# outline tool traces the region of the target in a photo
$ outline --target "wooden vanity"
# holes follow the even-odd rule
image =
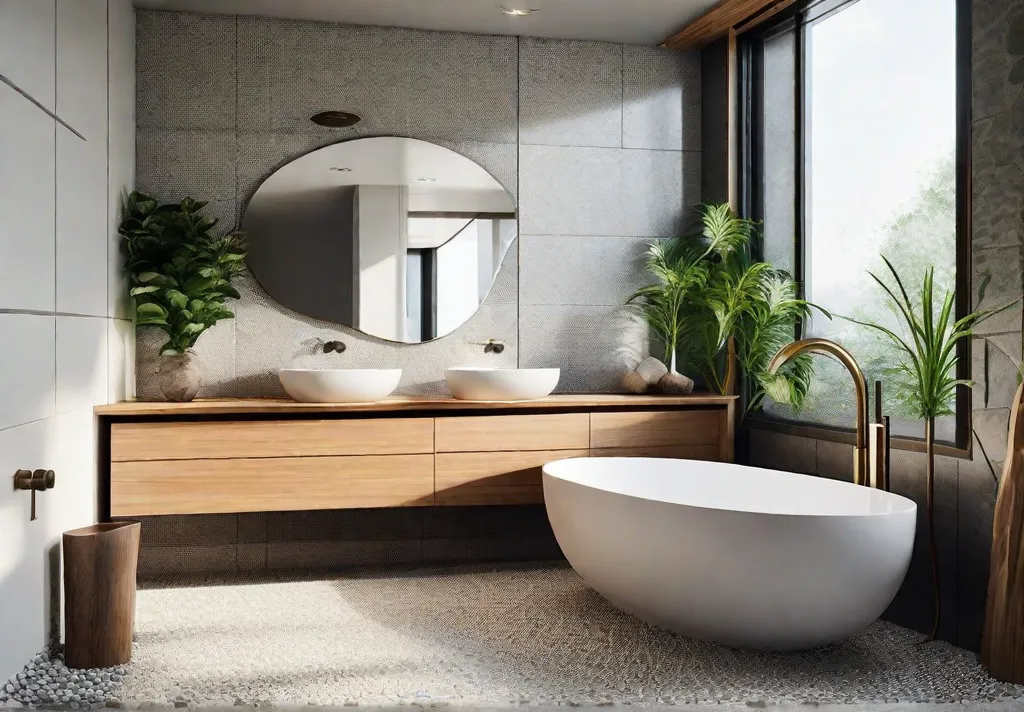
[[[732,461],[735,398],[702,394],[686,396],[567,395],[520,403],[469,402],[450,399],[390,399],[374,404],[318,404],[269,399],[196,401],[191,403],[129,402],[97,407],[106,489],[104,513],[107,517],[414,506],[529,504],[543,502],[540,466],[555,459],[583,456],[643,456]]]

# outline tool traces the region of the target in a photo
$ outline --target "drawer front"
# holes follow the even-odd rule
[[[436,418],[436,452],[486,452],[530,450],[534,451],[584,449],[589,447],[589,429],[590,415],[586,413],[568,414],[454,417]]]
[[[595,413],[591,414],[591,448],[628,448],[706,445],[720,446],[720,426],[722,409],[709,409],[705,410]]]
[[[249,458],[411,454],[433,453],[433,418],[409,419],[235,421],[207,422],[116,423],[111,426],[111,459],[115,462],[158,460],[187,460],[213,458]]]
[[[165,514],[223,513],[432,505],[434,485],[432,454],[375,456],[256,459],[222,459],[126,462],[111,464],[111,515],[116,516],[135,516]]]
[[[570,457],[584,457],[588,455],[588,450],[551,450],[546,451],[491,452],[487,453],[438,453],[435,460],[435,503],[441,505],[530,504],[543,502],[541,467],[546,463]]]
[[[717,461],[721,459],[721,452],[718,445],[694,445],[689,446],[636,447],[632,448],[605,448],[593,449],[589,452],[592,457],[630,457],[683,459]]]

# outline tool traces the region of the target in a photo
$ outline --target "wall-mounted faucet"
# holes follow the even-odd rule
[[[32,470],[23,469],[17,471],[14,476],[14,490],[27,490],[31,492],[31,506],[30,521],[36,520],[36,492],[51,489],[55,486],[55,471],[42,469]]]
[[[504,342],[490,337],[486,342],[471,342],[473,345],[484,346],[484,353],[502,354],[506,347]]]
[[[774,374],[786,363],[803,352],[817,352],[831,355],[846,367],[854,382],[857,414],[853,480],[854,484],[863,485],[883,489],[889,489],[888,472],[889,455],[888,418],[881,418],[881,383],[876,381],[876,414],[879,422],[871,423],[869,419],[867,382],[858,363],[849,351],[835,342],[820,338],[808,338],[791,343],[779,350],[768,365],[769,373]]]

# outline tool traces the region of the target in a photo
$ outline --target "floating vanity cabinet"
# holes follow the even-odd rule
[[[443,399],[427,400],[391,399],[375,404],[308,404],[279,400],[207,400],[184,404],[129,402],[96,408],[101,421],[101,452],[107,452],[108,516],[127,516],[446,505],[528,504],[542,502],[541,466],[557,459],[585,456],[647,456],[731,461],[733,456],[733,398],[700,395],[683,397],[610,396],[559,396],[524,403],[479,403]]]

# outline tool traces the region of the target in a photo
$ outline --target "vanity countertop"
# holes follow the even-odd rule
[[[94,411],[98,416],[113,417],[183,416],[264,414],[431,411],[444,411],[538,409],[569,409],[653,407],[724,406],[736,400],[736,396],[724,396],[708,393],[695,393],[687,396],[597,394],[576,394],[556,395],[529,401],[471,401],[448,398],[392,397],[373,403],[301,403],[286,399],[261,398],[219,399],[200,399],[184,403],[160,401],[129,401],[97,406]]]

